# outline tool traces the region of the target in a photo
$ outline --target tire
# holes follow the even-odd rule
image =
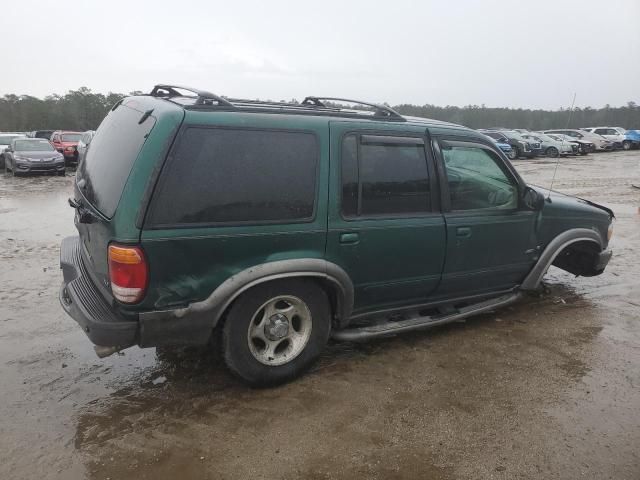
[[[557,158],[559,156],[559,152],[557,148],[553,147],[549,147],[545,152],[545,154],[549,157],[553,158]]]
[[[627,140],[623,141],[622,146],[623,150],[627,151],[631,149],[632,145],[630,141],[625,141]]]
[[[514,155],[513,160],[518,159],[521,155],[519,148],[520,147],[514,146],[512,147],[514,152],[513,155]]]
[[[6,173],[6,161],[4,155],[0,155],[0,168],[1,168],[5,169],[5,173]]]
[[[222,328],[222,353],[225,362],[230,371],[251,386],[260,387],[280,384],[298,377],[316,361],[328,341],[331,328],[331,315],[329,303],[326,293],[312,281],[304,279],[296,280],[291,279],[271,282],[253,288],[239,297],[232,305],[224,321]]]
[[[518,158],[518,156],[517,152],[515,148],[512,148],[512,150],[508,152],[508,154],[507,155],[510,160],[514,160]]]

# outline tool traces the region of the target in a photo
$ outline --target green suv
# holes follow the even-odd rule
[[[149,95],[129,97],[116,104],[99,127],[78,170],[70,205],[76,209],[75,223],[80,236],[65,238],[61,247],[62,286],[59,297],[64,310],[80,324],[102,357],[136,344],[142,347],[207,344],[219,332],[223,357],[230,370],[253,386],[284,382],[300,374],[319,356],[328,339],[355,341],[433,326],[498,308],[516,300],[522,291],[536,289],[551,264],[577,275],[600,275],[612,254],[607,248],[614,212],[594,203],[526,185],[503,153],[487,137],[468,128],[432,120],[405,117],[385,106],[332,98],[307,97],[302,103],[279,103],[232,99],[184,87],[157,85]],[[346,102],[358,104],[347,110]]]

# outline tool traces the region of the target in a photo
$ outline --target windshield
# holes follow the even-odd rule
[[[25,136],[23,135],[0,135],[0,144],[3,145],[9,145],[13,139],[17,138],[21,138]]]
[[[56,151],[53,147],[48,141],[44,140],[28,140],[19,140],[15,141],[15,151],[27,152],[42,151]]]
[[[68,134],[63,134],[61,135],[63,143],[64,142],[78,142],[80,139],[82,134],[80,133],[66,133]]]

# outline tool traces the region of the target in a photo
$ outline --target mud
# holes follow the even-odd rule
[[[640,183],[640,151],[562,159],[553,188],[613,207],[617,218],[612,246],[616,252],[605,274],[594,278],[576,278],[558,270],[549,271],[546,291],[505,309],[458,324],[361,345],[332,344],[312,372],[293,384],[269,390],[250,390],[233,379],[210,351],[159,352],[134,348],[100,361],[82,332],[58,305],[58,246],[61,238],[74,233],[71,210],[66,204],[74,177],[0,178],[0,478],[5,479],[235,479],[340,479],[513,479],[640,479],[640,190],[630,186]],[[516,161],[520,173],[530,182],[548,187],[555,166],[552,160]]]

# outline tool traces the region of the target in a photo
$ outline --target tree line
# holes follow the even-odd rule
[[[575,108],[572,112],[567,109],[551,110],[487,107],[483,105],[453,106],[442,107],[428,104],[420,106],[407,104],[398,105],[393,108],[402,114],[435,119],[467,126],[471,128],[487,128],[494,127],[523,128],[534,130],[557,128],[575,128],[593,126],[619,126],[630,129],[640,129],[640,106],[630,101],[624,106],[614,107],[607,105],[601,108]],[[76,90],[72,90],[63,95],[53,94],[42,99],[33,96],[8,94],[0,98],[0,131],[28,131],[40,129],[60,129],[81,131],[96,129],[110,108],[125,95],[111,92],[107,94],[95,93],[84,86]]]

